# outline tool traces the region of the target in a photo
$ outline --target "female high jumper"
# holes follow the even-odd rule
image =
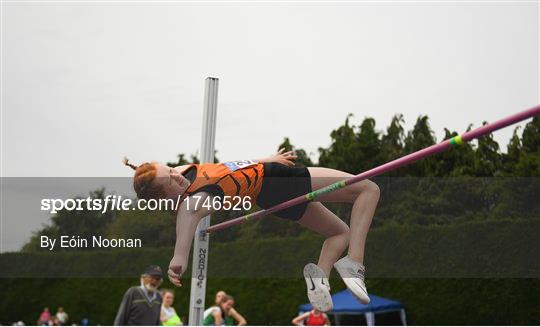
[[[212,206],[194,206],[195,201],[193,196],[198,195],[198,203],[204,203],[206,199],[213,200],[217,196],[221,201],[226,196],[250,197],[252,202],[265,209],[353,176],[347,172],[321,167],[310,167],[304,168],[294,167],[295,154],[291,151],[286,152],[282,149],[276,154],[266,158],[255,160],[246,160],[213,164],[190,164],[172,168],[156,162],[150,162],[137,166],[130,164],[126,157],[123,163],[135,170],[134,187],[138,197],[142,199],[182,199],[177,211],[176,240],[173,257],[169,264],[168,277],[174,285],[181,286],[180,278],[187,268],[189,254],[197,225],[201,219],[216,211]],[[294,221],[305,227],[322,235],[326,238],[322,247],[317,265],[310,263],[305,266],[304,275],[307,286],[307,295],[313,307],[322,312],[330,311],[333,307],[328,280],[332,267],[335,267],[349,289],[361,302],[366,303],[370,301],[364,282],[365,269],[363,264],[366,239],[379,198],[380,192],[378,186],[371,181],[365,180],[319,197],[315,201],[301,204],[273,213],[278,217]],[[350,222],[350,227],[320,202],[349,203],[353,204]],[[347,256],[339,259],[347,247],[348,251]],[[193,200],[185,201],[188,197]]]

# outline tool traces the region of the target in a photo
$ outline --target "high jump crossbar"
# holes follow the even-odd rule
[[[540,114],[540,104],[529,109],[504,118],[489,124],[484,125],[461,135],[456,136],[436,144],[399,158],[359,174],[353,177],[335,183],[301,196],[292,199],[272,207],[252,213],[224,222],[209,227],[201,232],[207,234],[222,230],[232,226],[242,224],[248,221],[262,218],[273,213],[296,205],[314,200],[324,194],[332,192],[361,181],[396,169],[432,155],[442,152],[454,146],[462,144],[474,139]]]

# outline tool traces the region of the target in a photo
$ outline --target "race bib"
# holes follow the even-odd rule
[[[222,163],[229,168],[229,170],[233,172],[237,170],[242,169],[247,167],[252,166],[257,164],[258,163],[252,160],[240,160],[238,161],[233,161]]]

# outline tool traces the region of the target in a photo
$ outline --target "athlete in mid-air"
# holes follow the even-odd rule
[[[282,149],[268,158],[253,160],[244,160],[213,164],[190,164],[172,168],[156,162],[150,162],[135,166],[124,159],[124,163],[135,170],[134,188],[139,198],[181,199],[177,210],[176,239],[173,257],[169,264],[168,275],[171,282],[177,286],[181,286],[181,277],[188,267],[188,258],[197,225],[201,219],[216,211],[214,207],[199,205],[208,199],[213,201],[217,197],[219,201],[236,196],[243,198],[249,197],[253,203],[264,209],[354,176],[346,172],[322,167],[310,167],[304,168],[294,167],[295,154],[291,151],[286,152]],[[326,237],[317,264],[309,263],[304,268],[304,275],[307,285],[307,295],[314,308],[323,312],[330,311],[333,307],[328,280],[332,267],[335,267],[349,289],[362,303],[369,303],[369,298],[364,281],[365,269],[363,264],[366,239],[379,198],[380,191],[376,184],[367,179],[319,197],[315,201],[301,204],[273,213],[279,217],[294,221],[305,227]],[[322,204],[326,202],[353,204],[349,226]],[[194,196],[198,197],[199,206],[194,206],[195,201]],[[348,247],[348,254],[340,259],[343,253]]]

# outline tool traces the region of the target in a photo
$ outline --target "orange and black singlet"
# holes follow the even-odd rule
[[[215,164],[211,163],[199,164],[192,164],[182,173],[191,183],[185,193],[188,196],[200,192],[206,192],[214,196],[222,198],[225,196],[230,196],[251,197],[252,201],[255,201],[261,189],[264,172],[263,164],[248,160],[243,160],[239,161],[235,161]]]
[[[182,174],[192,183],[186,191],[185,196],[193,195],[198,192],[206,192],[216,197],[231,196],[249,197],[260,207],[266,209],[296,197],[304,195],[312,191],[310,174],[307,168],[291,167],[277,163],[257,163],[250,160],[243,160],[216,164],[191,164]],[[305,213],[308,203],[304,203],[279,211],[273,214],[279,217],[291,220],[299,220]]]

